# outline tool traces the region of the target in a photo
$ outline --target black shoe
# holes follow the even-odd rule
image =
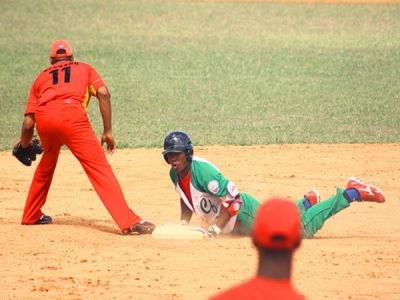
[[[35,224],[39,225],[52,224],[52,218],[50,216],[43,214]]]
[[[124,236],[125,235],[136,234],[151,234],[155,228],[155,226],[154,224],[144,220],[142,220],[140,221],[129,228],[123,231]]]

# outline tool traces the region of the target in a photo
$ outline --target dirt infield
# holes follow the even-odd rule
[[[49,226],[23,226],[19,224],[24,203],[34,169],[22,166],[7,152],[0,153],[0,204],[2,213],[0,219],[1,247],[0,252],[2,299],[204,299],[218,291],[250,277],[255,273],[257,256],[249,238],[220,237],[214,240],[190,241],[171,241],[155,240],[148,236],[122,236],[97,197],[78,162],[68,151],[63,150],[44,211],[54,217],[54,224]],[[357,203],[329,220],[314,239],[304,241],[295,258],[294,285],[310,299],[400,299],[400,225],[399,212],[400,144],[384,145],[279,145],[248,147],[220,146],[196,148],[196,154],[212,161],[243,191],[249,192],[261,199],[271,195],[281,195],[295,199],[311,187],[318,187],[323,198],[333,194],[337,186],[343,186],[348,176],[356,176],[379,185],[388,197],[385,204]],[[179,217],[179,204],[168,177],[168,167],[163,161],[160,149],[139,149],[135,150],[118,150],[109,160],[124,190],[130,206],[144,217],[158,224],[177,221]]]

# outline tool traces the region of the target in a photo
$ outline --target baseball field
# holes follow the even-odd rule
[[[221,236],[215,239],[191,240],[157,240],[149,236],[122,236],[94,191],[78,162],[66,148],[62,150],[44,212],[52,216],[55,224],[47,226],[21,226],[20,221],[25,200],[37,162],[28,169],[11,156],[11,146],[19,136],[27,93],[33,79],[48,63],[49,44],[56,38],[69,39],[74,48],[76,60],[88,62],[97,68],[109,86],[112,94],[114,134],[118,144],[116,154],[107,157],[123,189],[129,206],[142,216],[158,225],[179,221],[179,201],[168,176],[168,166],[161,155],[163,138],[168,131],[178,129],[188,131],[195,146],[195,154],[210,160],[243,191],[251,193],[261,201],[273,195],[285,196],[295,200],[314,187],[318,188],[323,199],[332,195],[337,187],[343,187],[348,177],[355,176],[380,187],[387,197],[386,203],[355,203],[329,220],[313,239],[304,241],[294,257],[293,283],[308,299],[400,299],[400,194],[399,189],[400,165],[400,5],[395,1],[276,1],[77,1],[6,1],[0,1],[0,211],[0,275],[1,299],[206,299],[215,293],[251,277],[256,273],[257,255],[250,238]],[[100,134],[102,126],[97,101],[93,99],[88,112],[94,128]]]

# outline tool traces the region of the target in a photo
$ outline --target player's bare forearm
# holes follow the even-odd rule
[[[22,147],[24,148],[28,147],[29,144],[32,139],[33,136],[35,123],[34,116],[33,114],[27,114],[24,119],[21,130],[20,142]]]
[[[107,153],[111,154],[115,151],[116,145],[112,132],[112,113],[111,102],[110,100],[111,96],[107,88],[108,87],[103,86],[98,89],[97,93],[97,97],[99,101],[99,108],[102,116],[103,124],[103,133],[101,139],[101,144],[106,143],[107,147]]]
[[[101,114],[103,122],[103,128],[104,133],[111,132],[112,130],[112,113],[111,100],[110,102],[111,96],[107,88],[108,87],[103,86],[98,89],[97,93],[97,97],[99,101],[99,107]]]
[[[225,207],[222,207],[219,215],[217,219],[215,224],[221,229],[222,229],[226,226],[229,221],[231,217],[231,216],[228,211]]]
[[[181,221],[185,221],[185,222],[189,223],[193,214],[193,213],[186,205],[183,201],[184,200],[180,199],[181,213]]]

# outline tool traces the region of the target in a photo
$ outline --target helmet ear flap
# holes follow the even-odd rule
[[[167,164],[169,164],[167,157],[167,153],[166,152],[163,156],[165,161],[166,161]]]
[[[186,150],[185,155],[186,153],[186,159],[189,161],[187,162],[191,162],[193,157],[194,151],[192,147],[190,147],[190,148]]]

